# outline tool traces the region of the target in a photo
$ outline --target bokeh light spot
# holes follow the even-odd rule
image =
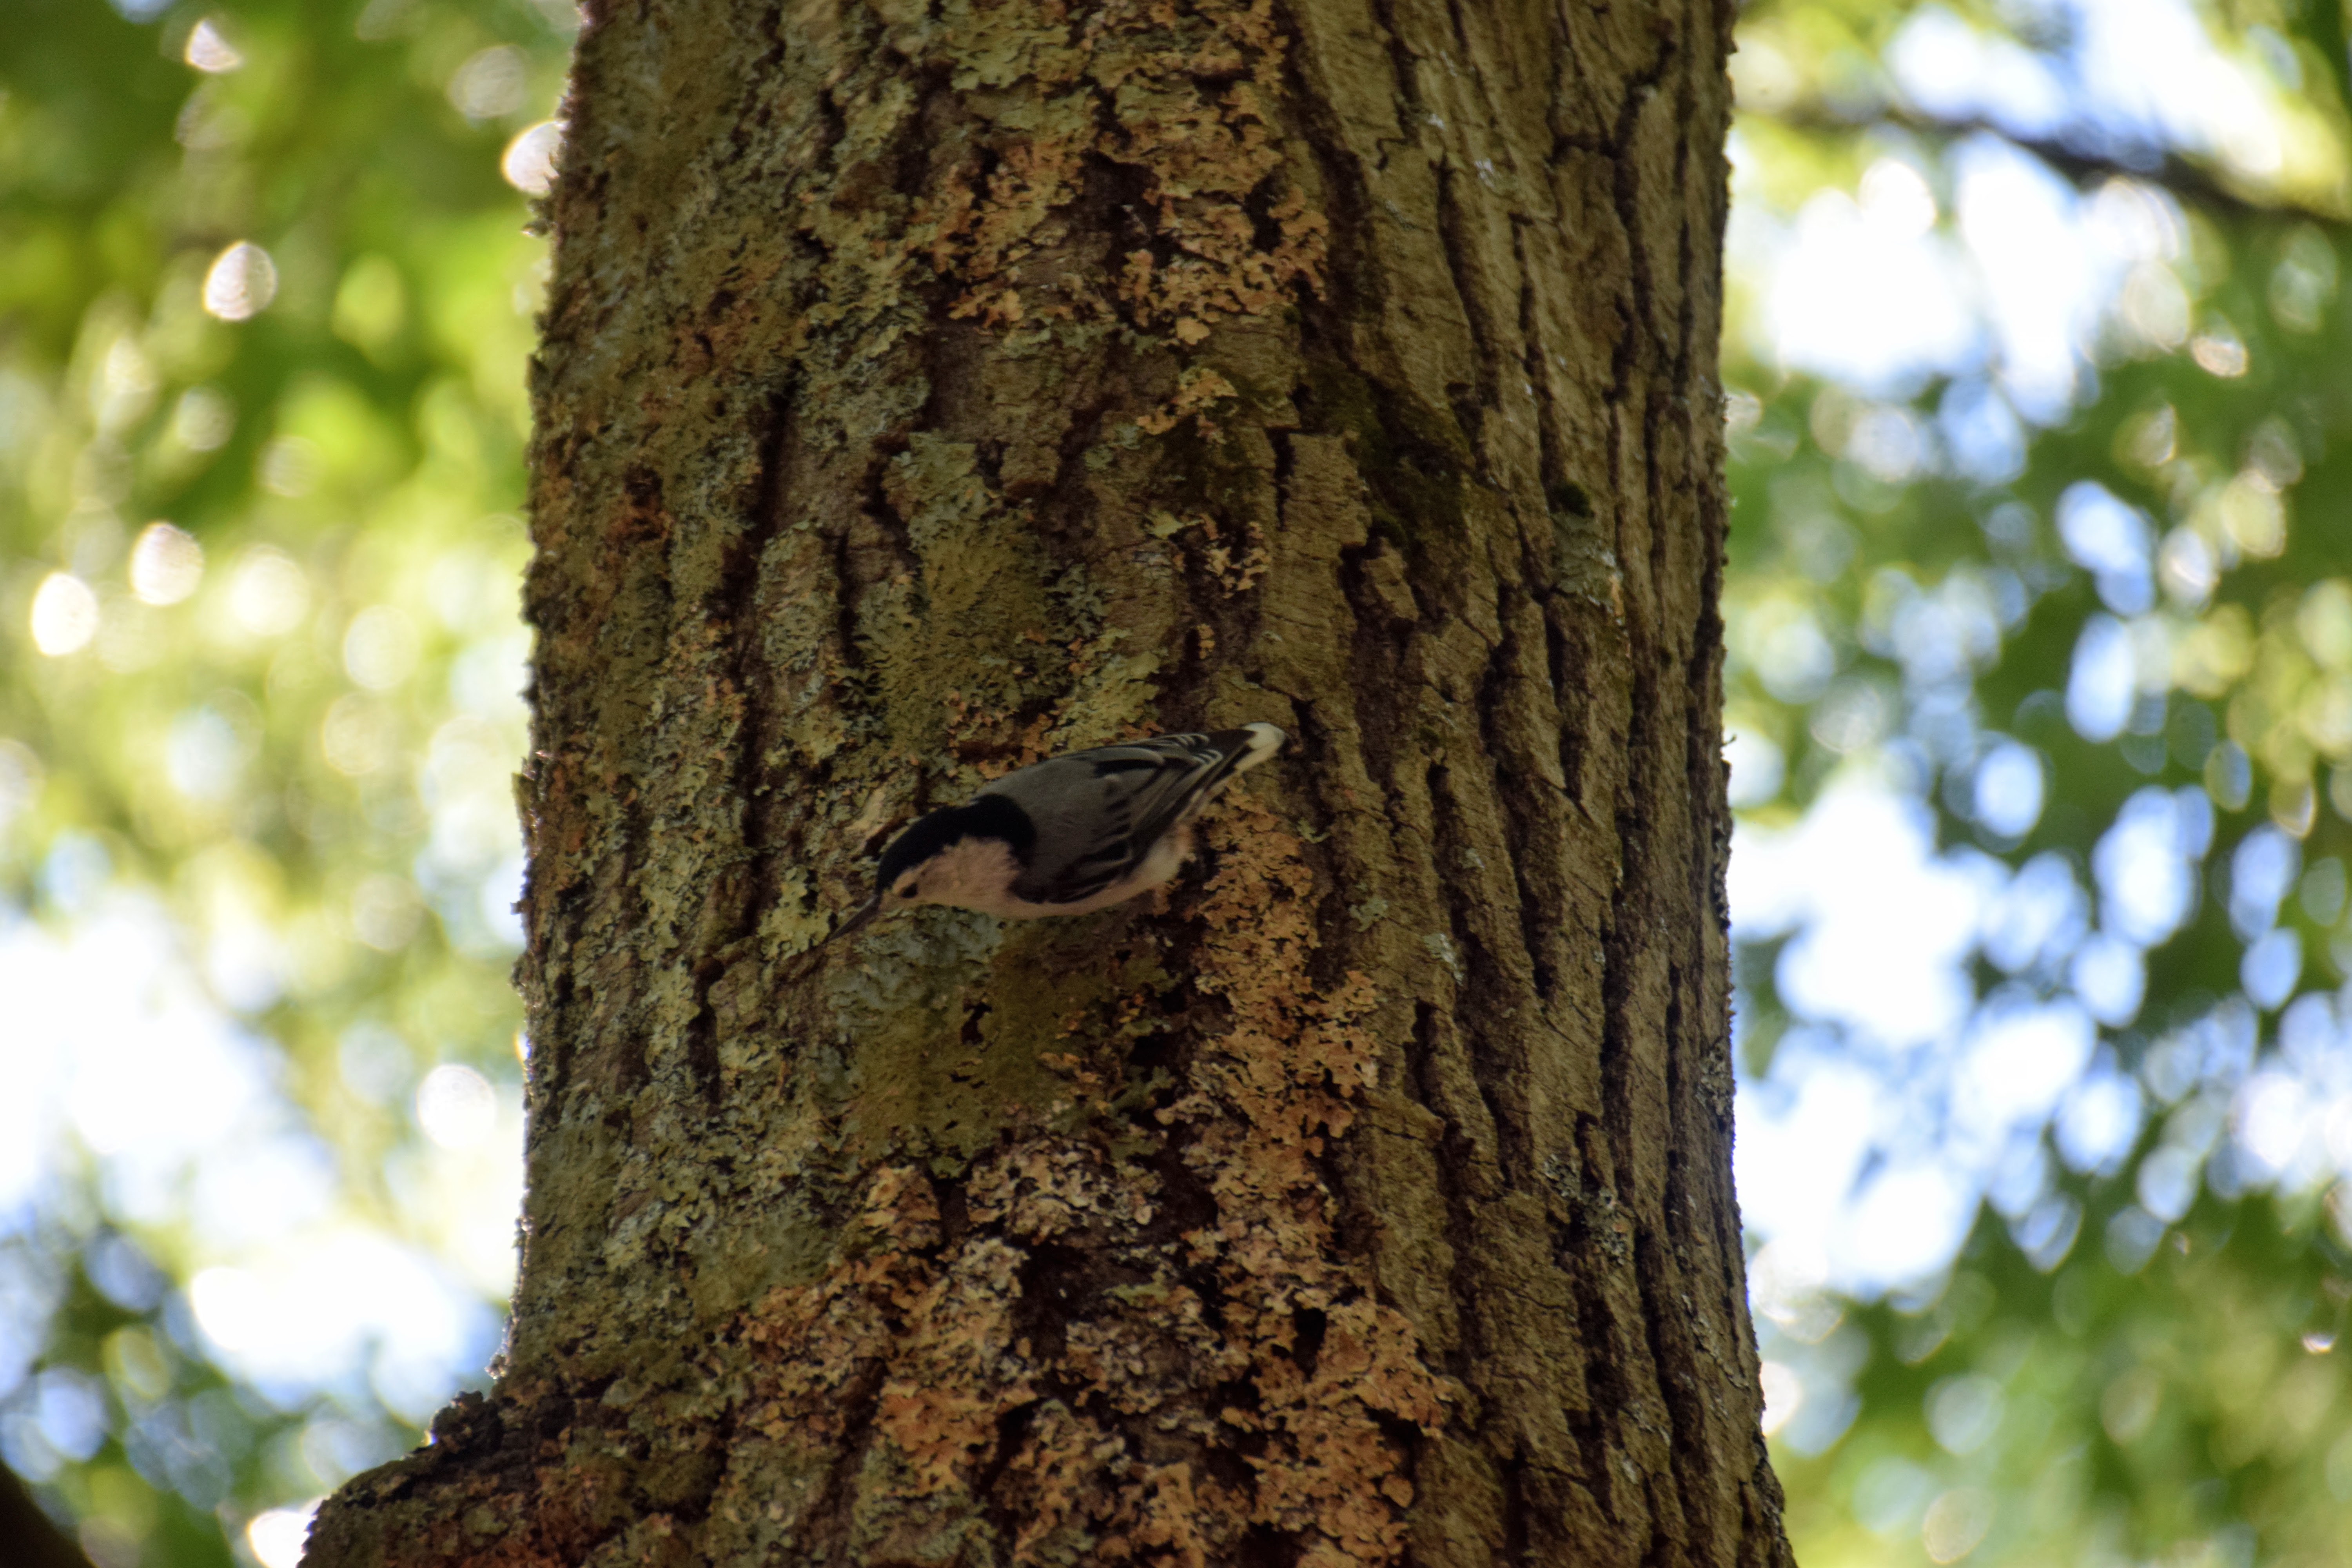
[[[329,709],[320,730],[321,753],[335,771],[354,778],[373,773],[392,761],[395,742],[391,717],[376,699],[354,693],[337,700]]]
[[[236,784],[257,748],[259,725],[248,700],[234,704],[205,705],[187,711],[172,722],[164,742],[165,773],[175,789],[189,799],[201,802],[223,800]]]
[[[30,609],[30,631],[36,648],[46,657],[58,658],[76,653],[87,647],[97,634],[100,622],[100,605],[90,587],[70,573],[57,572],[45,578],[35,594]]]
[[[214,19],[207,17],[198,21],[189,34],[183,54],[184,62],[201,72],[215,75],[235,71],[245,64],[245,57],[227,41]]]
[[[1774,1436],[1797,1414],[1802,1405],[1804,1390],[1801,1378],[1793,1369],[1779,1362],[1766,1361],[1759,1368],[1764,1401],[1762,1429],[1767,1437]]]
[[[263,1568],[299,1568],[317,1504],[301,1507],[267,1510],[255,1516],[247,1526],[247,1542]]]
[[[247,633],[257,637],[280,637],[301,623],[310,607],[310,589],[308,576],[299,564],[283,552],[267,545],[251,548],[241,558],[228,583],[228,606],[235,622]]]
[[[264,1289],[249,1271],[231,1267],[215,1267],[200,1271],[189,1283],[189,1302],[205,1334],[222,1349],[234,1352],[262,1342],[267,1332],[269,1307]]]
[[[1992,1495],[1979,1488],[1957,1488],[1943,1492],[1929,1504],[1922,1522],[1922,1542],[1930,1559],[1939,1564],[1954,1563],[1967,1556],[1981,1543],[1992,1525],[1995,1512]]]
[[[480,50],[465,60],[453,74],[447,87],[447,99],[468,121],[478,122],[504,116],[520,106],[527,86],[528,59],[521,49],[510,45],[498,45]]]
[[[527,195],[542,195],[551,189],[559,168],[565,130],[561,121],[544,121],[525,129],[509,141],[500,159],[500,171],[507,183]]]
[[[445,1148],[462,1151],[475,1148],[488,1140],[497,1122],[497,1096],[490,1083],[478,1071],[460,1064],[445,1064],[428,1072],[416,1095],[416,1112],[420,1127],[434,1142]]]
[[[46,772],[37,752],[14,739],[0,738],[0,831],[5,831],[17,816],[30,809],[39,799]]]
[[[247,321],[268,307],[278,290],[278,273],[269,253],[251,242],[240,241],[223,250],[208,268],[201,297],[206,311],[219,320],[233,322]]]
[[[322,465],[317,445],[300,437],[280,436],[265,444],[258,456],[256,471],[262,488],[272,494],[296,500],[310,493],[317,485]]]
[[[174,605],[190,597],[200,584],[204,569],[204,551],[196,539],[170,522],[158,520],[142,530],[131,553],[129,574],[133,594],[144,603],[158,606]]]
[[[2249,946],[2241,963],[2240,979],[2248,997],[2265,1011],[2278,1008],[2291,996],[2303,971],[2302,934],[2291,928],[2271,931]]]
[[[2248,354],[2244,344],[2232,334],[2225,332],[2200,334],[2190,344],[2191,357],[2199,366],[2213,375],[2226,379],[2242,376],[2248,369]]]
[[[235,403],[223,390],[208,385],[199,385],[185,390],[174,405],[170,430],[173,437],[194,452],[211,452],[225,445],[234,430],[236,422]]]
[[[2036,824],[2042,811],[2045,786],[2042,762],[2035,749],[2012,741],[1998,744],[1978,763],[1971,781],[1971,805],[1976,819],[1990,832],[2004,838],[2020,838]]]
[[[352,894],[352,922],[354,935],[370,947],[384,952],[396,952],[413,941],[421,927],[425,907],[415,884],[404,878],[381,873],[363,879]]]
[[[355,616],[343,639],[343,656],[346,671],[357,684],[373,690],[387,690],[404,682],[416,667],[420,646],[413,621],[398,607],[380,605],[367,608]]]
[[[1968,1373],[1941,1380],[1929,1391],[1925,1406],[1928,1429],[1939,1446],[1955,1456],[1965,1456],[1977,1450],[1991,1438],[2002,1417],[2006,1404],[1999,1383],[1980,1373]]]
[[[2259,469],[2248,468],[2231,479],[2221,490],[2211,508],[2231,541],[2247,555],[2262,559],[2279,555],[2285,545],[2285,514],[2275,482]]]
[[[1734,726],[1727,728],[1725,747],[1726,759],[1729,766],[1728,802],[1736,807],[1753,807],[1773,799],[1781,788],[1785,762],[1781,748],[1768,736],[1752,728]]]

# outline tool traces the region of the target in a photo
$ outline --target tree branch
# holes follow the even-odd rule
[[[2183,200],[2228,217],[2301,216],[2335,228],[2345,226],[2347,215],[2290,200],[2269,200],[2232,186],[2209,166],[2168,149],[2146,148],[2144,160],[2092,147],[2064,133],[2042,137],[2025,136],[1986,117],[1942,118],[1894,103],[1882,107],[1872,120],[1853,121],[1837,115],[1817,101],[1774,112],[1754,112],[1794,129],[1819,133],[1862,131],[1875,123],[1892,124],[1923,136],[1955,142],[1978,133],[1997,137],[2039,159],[2080,189],[2090,190],[2110,178],[2128,178],[2160,186]]]

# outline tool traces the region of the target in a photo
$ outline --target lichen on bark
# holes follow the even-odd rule
[[[1117,1095],[1137,1050],[1163,1043],[1165,965],[1144,964],[1070,1016],[1037,1018],[1013,1043],[1057,1081],[1007,1111],[985,1147],[934,1148],[927,1163],[876,1165],[832,1256],[811,1280],[775,1286],[734,1330],[755,1362],[738,1454],[769,1440],[814,1479],[835,1466],[855,1431],[867,1434],[845,1541],[826,1546],[822,1487],[794,1488],[813,1510],[768,1511],[741,1544],[752,1553],[843,1552],[872,1561],[955,1562],[977,1541],[972,1561],[1234,1562],[1260,1530],[1307,1540],[1306,1563],[1395,1561],[1412,1490],[1393,1425],[1433,1431],[1455,1389],[1423,1363],[1413,1331],[1338,1242],[1338,1208],[1320,1163],[1377,1077],[1377,1046],[1360,1028],[1373,994],[1361,975],[1314,987],[1313,878],[1297,839],[1259,809],[1243,808],[1220,823],[1217,871],[1202,891],[1189,984],[1224,1004],[1225,1017],[1191,1049],[1186,1091],[1122,1106]],[[876,1153],[925,1146],[916,1129],[932,1116],[877,1130]],[[1139,924],[1128,940],[1157,945]]]
[[[1731,1190],[1716,581],[1724,528],[1715,363],[1727,8],[1685,2],[1601,10],[1337,0],[614,0],[583,33],[554,196],[555,275],[534,384],[534,757],[520,786],[531,851],[523,981],[534,1043],[523,1268],[498,1384],[446,1411],[426,1450],[352,1482],[320,1515],[319,1563],[1407,1564],[1786,1562],[1759,1410]],[[1081,920],[1016,924],[930,910],[801,958],[866,891],[871,850],[915,813],[1043,754],[1165,728],[1279,722],[1293,744],[1227,794],[1170,893]]]

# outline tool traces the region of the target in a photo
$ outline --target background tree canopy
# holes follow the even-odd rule
[[[1726,395],[1737,499],[1727,597],[1741,997],[1740,1173],[1775,1445],[1802,1563],[2334,1562],[2352,1552],[2352,1414],[2338,1345],[2351,1301],[2352,922],[2352,336],[2337,297],[2352,193],[2340,2],[1758,0],[1743,16]],[[561,0],[157,3],[12,0],[0,17],[0,1453],[101,1565],[293,1561],[309,1501],[400,1447],[495,1352],[519,1176],[512,772],[520,751],[523,382],[544,247],[522,230],[561,138],[553,115],[575,14]]]

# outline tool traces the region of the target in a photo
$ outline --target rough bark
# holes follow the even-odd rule
[[[1729,5],[1317,0],[612,0],[580,41],[535,408],[536,749],[520,789],[529,828],[530,1197],[509,1346],[494,1392],[446,1411],[427,1449],[354,1481],[321,1512],[313,1563],[1386,1564],[1787,1563],[1766,1456],[1731,1178],[1717,588],[1725,519],[1716,383]],[[872,848],[908,816],[1037,755],[1156,730],[1276,721],[1294,744],[1225,798],[1173,896],[1078,920],[1013,925],[941,910],[883,923],[804,974],[793,960],[865,894]]]

